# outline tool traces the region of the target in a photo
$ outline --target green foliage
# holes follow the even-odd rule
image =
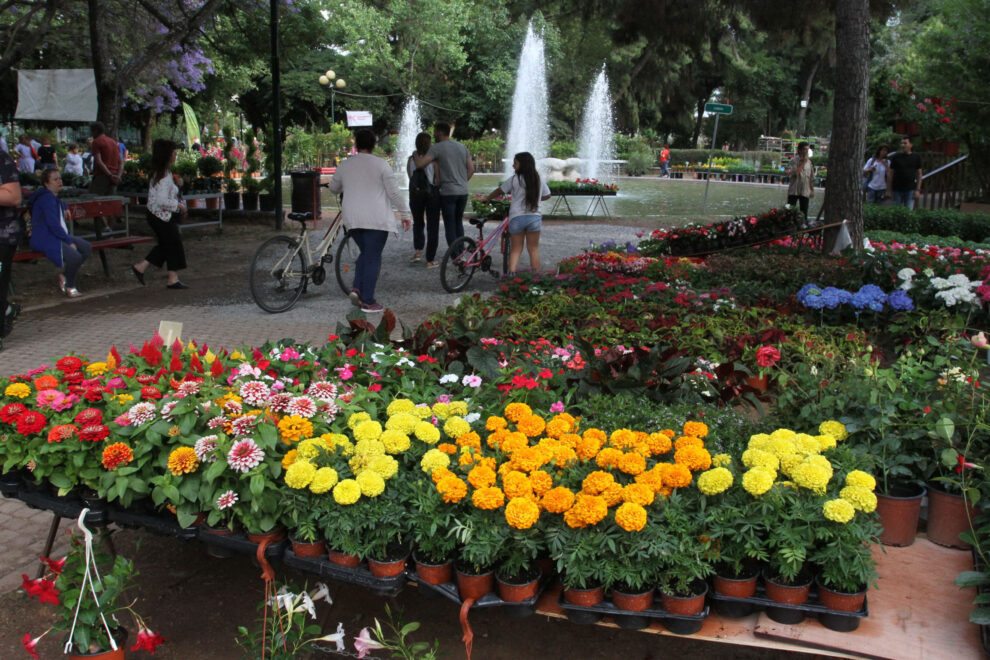
[[[898,231],[878,230],[869,230],[866,235],[869,239],[886,243],[898,242],[904,244],[929,245],[937,245],[943,247],[950,247],[975,250],[977,249],[990,250],[990,235],[987,242],[982,242],[963,240],[953,236],[922,235],[915,233],[903,233]]]
[[[921,209],[911,211],[904,207],[894,206],[864,205],[864,228],[867,233],[873,230],[885,230],[913,234],[954,237],[967,241],[980,242],[990,242],[990,216],[978,213],[965,213],[950,209],[925,210]]]
[[[577,156],[577,145],[572,141],[556,141],[551,144],[550,151],[550,156],[554,158],[565,159]]]
[[[635,146],[630,149],[625,167],[627,174],[634,176],[639,176],[648,173],[650,168],[654,166],[656,162],[656,156],[655,151],[644,145],[642,146]]]
[[[213,156],[204,156],[199,158],[197,166],[200,174],[203,177],[211,177],[221,173],[223,170],[223,164],[220,159]]]

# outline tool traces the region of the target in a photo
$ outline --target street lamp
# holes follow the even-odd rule
[[[331,94],[331,123],[334,123],[335,119],[334,114],[334,108],[335,94],[336,90],[344,88],[346,84],[343,78],[337,78],[335,72],[332,70],[327,70],[324,74],[319,76],[318,81],[321,85],[328,86]]]

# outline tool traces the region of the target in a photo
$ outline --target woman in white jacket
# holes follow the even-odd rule
[[[342,162],[338,167],[328,189],[333,193],[343,193],[342,213],[348,228],[352,229],[360,250],[350,298],[352,303],[366,312],[381,312],[384,308],[374,300],[382,253],[390,231],[396,230],[396,222],[392,207],[396,208],[402,215],[401,225],[406,232],[411,226],[409,206],[399,190],[393,171],[385,160],[372,155],[377,140],[371,131],[364,129],[355,133],[355,145],[358,153]]]

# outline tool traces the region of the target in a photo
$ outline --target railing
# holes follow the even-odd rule
[[[923,175],[922,190],[922,196],[918,204],[919,208],[935,209],[948,208],[957,208],[964,199],[966,190],[966,161],[968,157],[964,155],[934,169]]]

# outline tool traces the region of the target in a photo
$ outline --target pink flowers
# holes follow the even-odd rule
[[[780,360],[780,352],[775,347],[769,346],[763,346],[757,350],[756,359],[757,365],[762,368],[766,368],[774,366]]]
[[[246,473],[261,463],[265,455],[264,451],[255,443],[253,439],[248,438],[235,443],[227,455],[227,461],[229,466],[234,470],[242,473]]]
[[[219,496],[216,502],[217,509],[222,511],[231,507],[238,501],[238,494],[232,490],[228,490]]]
[[[215,453],[218,438],[215,434],[201,437],[197,440],[194,446],[194,450],[198,460],[204,463],[209,462],[214,462],[218,459]]]
[[[252,381],[242,384],[240,390],[240,395],[246,404],[257,406],[262,406],[267,405],[270,395],[270,391],[268,387],[264,382],[258,381]]]
[[[358,637],[354,637],[354,643],[355,649],[358,653],[358,658],[364,658],[369,651],[385,648],[384,646],[370,636],[369,628],[365,627],[361,631]]]
[[[554,413],[560,413],[564,412],[564,405],[562,401],[557,401],[550,406],[550,411]]]
[[[286,407],[286,413],[306,418],[312,417],[316,412],[316,404],[313,399],[305,396],[300,396],[292,399]]]

